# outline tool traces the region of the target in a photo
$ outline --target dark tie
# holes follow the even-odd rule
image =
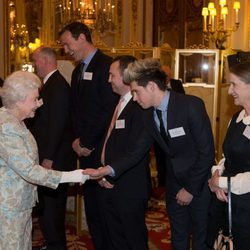
[[[158,109],[156,109],[156,113],[158,118],[160,122],[160,132],[162,137],[167,144],[168,144],[168,138],[164,125],[162,117],[162,111]]]
[[[79,70],[78,73],[79,71],[77,78],[77,86],[76,84],[77,88],[77,91],[81,90],[80,89],[81,81],[83,78],[83,71],[85,63],[83,62],[81,62],[79,66]]]

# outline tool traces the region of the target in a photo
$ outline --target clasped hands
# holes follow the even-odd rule
[[[81,147],[80,144],[80,140],[81,139],[77,138],[73,141],[72,146],[73,150],[76,152],[79,157],[84,156],[86,157],[89,156],[94,149],[89,149],[85,147]]]
[[[209,185],[211,191],[215,193],[218,199],[222,201],[228,202],[227,194],[227,190],[223,189],[219,187],[219,176],[220,178],[219,170],[216,170],[213,175],[208,181],[208,185]]]
[[[83,169],[83,173],[90,176],[90,179],[94,179],[98,181],[99,185],[105,188],[110,189],[114,187],[115,186],[105,179],[104,176],[111,174],[110,168],[109,168],[106,166],[96,169],[88,168],[84,170]]]
[[[179,205],[184,206],[189,205],[191,202],[193,198],[193,195],[190,193],[184,188],[180,189],[176,195],[176,200]]]

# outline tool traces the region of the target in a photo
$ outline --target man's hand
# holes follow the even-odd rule
[[[41,164],[44,168],[48,169],[52,169],[53,161],[48,159],[44,159]]]
[[[102,187],[107,188],[105,189],[110,189],[114,187],[114,185],[113,185],[104,178],[102,178],[98,180],[99,185]]]
[[[72,147],[75,152],[76,152],[79,157],[84,156],[86,157],[90,155],[93,150],[93,149],[91,150],[85,147],[81,147],[80,144],[80,139],[78,138],[76,138],[72,144]]]
[[[186,188],[182,188],[181,191],[180,189],[176,196],[176,199],[178,204],[183,206],[184,205],[189,205],[193,198],[193,195],[189,193],[189,192],[184,189]]]
[[[97,169],[88,168],[84,170],[83,169],[83,173],[90,176],[90,179],[100,179],[105,176],[111,174],[111,171],[109,167],[105,166],[106,167],[101,167]]]

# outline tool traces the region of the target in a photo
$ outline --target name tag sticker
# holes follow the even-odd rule
[[[115,127],[115,129],[124,129],[125,127],[125,120],[123,119],[121,120],[116,120]]]
[[[183,127],[180,127],[176,128],[168,130],[169,133],[171,138],[173,138],[183,136],[185,135],[185,132]]]
[[[84,72],[83,79],[86,80],[92,80],[93,74],[93,72]]]
[[[246,138],[250,139],[250,127],[248,126],[247,125],[243,133],[243,134]]]

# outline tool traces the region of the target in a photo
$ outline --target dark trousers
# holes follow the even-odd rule
[[[190,237],[192,234],[192,250],[207,250],[206,239],[207,232],[208,214],[210,199],[211,195],[207,185],[205,184],[201,195],[193,198],[192,202],[187,206],[182,206],[176,203],[175,195],[167,194],[167,201],[166,203],[167,207],[167,211],[169,216],[171,228],[171,232],[172,250],[190,250]]]
[[[67,248],[65,230],[65,217],[67,196],[68,184],[60,184],[56,190],[51,189],[46,187],[38,187],[39,199],[38,211],[39,219],[39,223],[43,234],[46,241],[47,249],[50,250],[66,250]]]
[[[89,231],[90,234],[93,242],[94,248],[96,250],[107,250],[108,248],[109,242],[107,239],[107,233],[105,229],[104,224],[102,212],[102,208],[100,202],[100,194],[101,188],[97,182],[95,181],[89,180],[84,184],[83,189],[83,197],[84,201],[86,218]]]
[[[159,143],[154,143],[154,150],[156,162],[157,174],[158,186],[160,187],[164,187],[166,183],[166,155],[165,153],[158,144]]]
[[[102,197],[103,209],[102,209],[108,234],[108,238],[111,243],[107,250],[148,250],[148,234],[146,225],[145,220],[145,214],[147,207],[147,200],[143,199],[127,198],[122,195],[118,197],[113,197],[108,194],[109,190],[105,191],[104,189]]]

